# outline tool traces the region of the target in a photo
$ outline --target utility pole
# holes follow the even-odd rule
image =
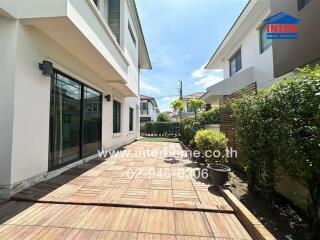
[[[180,100],[184,99],[183,98],[182,84],[182,82],[183,81],[179,80],[180,84],[180,91],[179,89],[180,95]]]

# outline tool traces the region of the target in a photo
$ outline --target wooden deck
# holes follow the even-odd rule
[[[177,155],[169,157],[162,156],[152,157],[142,157],[136,155],[136,150],[157,150],[170,149],[178,152],[182,151],[181,145],[174,143],[159,143],[135,142],[125,148],[127,156],[112,156],[103,161],[92,161],[84,165],[72,169],[53,179],[35,185],[15,195],[10,202],[0,205],[0,239],[130,239],[134,240],[157,239],[194,240],[223,239],[252,239],[235,215],[233,210],[222,196],[218,190],[211,188],[205,179],[197,178],[192,174],[199,169],[187,158]]]

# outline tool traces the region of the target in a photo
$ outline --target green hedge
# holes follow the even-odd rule
[[[318,65],[314,70],[308,67],[299,70],[296,76],[290,79],[286,79],[279,82],[269,89],[264,91],[259,91],[258,94],[244,97],[236,100],[231,104],[236,122],[236,131],[241,157],[245,162],[246,170],[250,179],[249,183],[251,188],[257,186],[268,193],[272,193],[276,183],[282,175],[287,175],[304,185],[308,189],[310,196],[308,210],[309,219],[314,229],[319,228],[320,223],[318,214],[320,205],[320,68]]]
[[[178,136],[179,134],[179,123],[177,122],[146,122],[141,128],[141,134],[145,136]]]
[[[204,125],[209,124],[219,124],[220,122],[220,112],[219,108],[214,108],[208,111],[204,111],[198,114],[197,119],[194,118],[196,117],[192,115],[190,116],[186,116],[182,119],[180,123],[180,127],[181,135],[180,140],[184,143],[191,146],[192,147],[196,147],[194,141],[194,137],[197,131],[204,128]]]

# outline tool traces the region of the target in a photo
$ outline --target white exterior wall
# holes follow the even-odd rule
[[[116,148],[131,142],[140,135],[139,118],[140,109],[138,97],[126,97],[122,92],[122,88],[111,83],[80,59],[78,53],[70,51],[70,48],[55,41],[39,28],[25,24],[15,19],[4,18],[0,16],[0,78],[0,125],[1,129],[0,140],[0,196],[5,195],[7,190],[21,185],[26,180],[46,174],[48,170],[49,144],[50,97],[51,81],[50,77],[43,76],[38,64],[44,60],[48,59],[54,63],[54,67],[65,73],[103,93],[103,96],[110,94],[112,98],[109,103],[103,97],[102,120],[102,147],[107,148]],[[136,47],[133,43],[128,28],[128,21],[133,21],[130,14],[126,1],[122,0],[122,15],[123,41],[122,50],[128,64],[127,70],[124,72],[128,87],[138,95],[139,89],[138,46],[139,39],[132,22],[131,26],[136,36]],[[113,135],[113,98],[121,103],[121,132]],[[134,130],[129,132],[129,107],[134,108]],[[92,13],[86,13],[91,16],[82,16],[80,18],[91,17]],[[119,52],[115,57],[112,61],[119,57]],[[124,59],[118,59],[121,65]],[[76,46],[81,49],[81,42]],[[86,34],[93,36],[91,31]],[[94,33],[99,33],[99,29]]]
[[[149,102],[148,105],[149,111],[149,115],[147,115],[151,117],[151,121],[156,121],[157,117],[157,113],[151,102]]]
[[[272,46],[260,54],[260,34],[259,30],[264,18],[268,17],[270,10],[266,9],[259,19],[252,26],[248,32],[246,32],[239,42],[239,44],[233,47],[229,54],[224,58],[226,59],[223,64],[224,68],[224,79],[230,77],[229,60],[236,51],[241,48],[242,68],[239,72],[254,66],[253,78],[257,85],[258,88],[266,88],[270,86],[274,82],[273,71],[273,63]]]
[[[13,118],[14,106],[14,90],[15,84],[13,80],[15,76],[15,71],[14,71],[16,59],[16,51],[15,47],[17,38],[17,30],[15,21],[11,21],[5,18],[0,18],[0,56],[7,56],[6,58],[0,57],[0,189],[10,185],[11,169],[12,138]]]
[[[152,121],[156,121],[157,119],[157,111],[154,107],[150,101],[145,100],[141,100],[140,103],[141,105],[143,101],[144,102],[148,102],[148,114],[141,114],[140,117],[150,117],[151,122]]]

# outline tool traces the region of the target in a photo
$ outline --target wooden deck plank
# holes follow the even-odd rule
[[[204,214],[205,213],[200,212],[188,211],[175,211],[175,216],[176,230],[178,235],[183,235],[204,236],[213,236],[209,225]]]
[[[169,234],[175,234],[174,212],[172,211],[165,210],[149,209],[145,209],[140,229],[140,232],[150,233]]]
[[[141,240],[145,239],[176,240],[205,240],[230,238],[239,239],[251,239],[249,234],[233,213],[221,213],[231,207],[219,193],[204,181],[187,174],[198,169],[189,160],[178,157],[168,158],[163,157],[155,158],[151,157],[143,158],[131,155],[127,158],[113,156],[104,161],[88,163],[72,169],[53,179],[37,184],[16,195],[30,201],[39,199],[50,201],[50,203],[31,203],[11,201],[0,206],[0,222],[13,225],[0,225],[0,235],[14,239],[24,238],[29,239],[125,239]],[[182,147],[178,144],[158,143],[145,144],[137,143],[125,147],[129,150],[146,149],[151,150],[169,148],[179,151]],[[130,168],[137,172],[133,179],[127,177],[127,172]],[[103,206],[99,204],[123,204],[123,206]],[[180,208],[185,208],[193,211],[185,211]],[[70,201],[72,204],[62,204]],[[156,176],[149,176],[154,172]],[[166,172],[170,174],[159,174]],[[207,212],[213,210],[217,212]]]
[[[137,240],[176,240],[176,237],[174,235],[158,234],[152,234],[140,233],[138,236]]]

